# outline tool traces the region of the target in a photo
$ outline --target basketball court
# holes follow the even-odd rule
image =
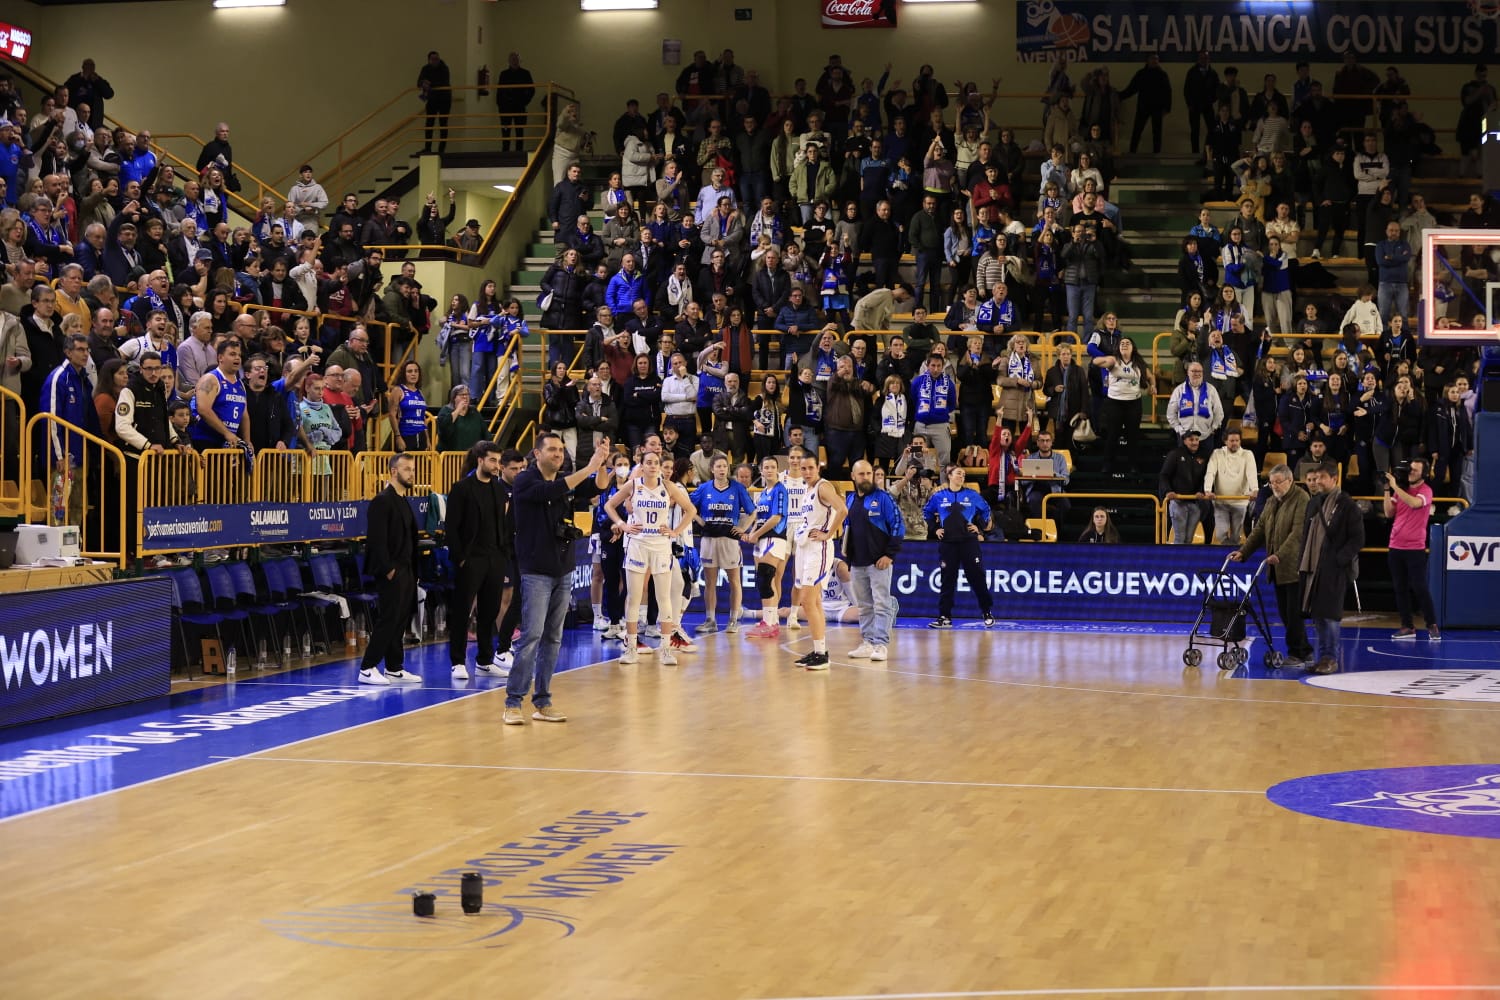
[[[11,916],[5,971],[7,997],[414,996],[713,998],[1500,994],[1500,850],[1500,758],[1495,745],[1500,637],[1452,632],[1442,643],[1388,641],[1389,628],[1345,628],[1346,655],[1358,672],[1315,679],[1263,669],[1253,647],[1248,673],[1182,667],[1182,626],[1008,623],[941,633],[904,621],[885,664],[848,660],[857,630],[831,628],[832,670],[816,675],[790,666],[809,643],[805,630],[772,644],[714,633],[677,668],[619,665],[591,631],[570,631],[554,693],[570,722],[502,727],[500,681],[450,682],[443,646],[422,647],[410,663],[429,678],[423,688],[359,688],[351,661],[186,690],[162,701],[7,731],[0,766],[0,902]],[[461,914],[457,880],[467,870],[486,878],[484,910]],[[437,917],[413,917],[412,892],[437,892]]]

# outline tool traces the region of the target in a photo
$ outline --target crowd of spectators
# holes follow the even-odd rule
[[[1121,172],[1121,99],[1137,97],[1132,151],[1150,125],[1155,149],[1173,88],[1154,56],[1120,92],[1098,66],[1074,86],[1066,62],[1054,70],[1043,109],[1043,138],[1025,147],[997,117],[999,82],[943,84],[928,64],[904,87],[890,67],[864,78],[833,55],[814,83],[802,78],[778,96],[726,49],[716,61],[700,51],[648,113],[632,98],[610,132],[619,167],[597,191],[583,178],[594,139],[573,104],[560,108],[549,218],[557,249],[538,298],[550,351],[539,424],[564,436],[570,462],[581,466],[604,437],[635,447],[659,433],[691,477],[694,445],[742,463],[821,446],[834,479],[863,458],[917,490],[950,463],[970,468],[1016,507],[1066,485],[1022,477],[1019,460],[1098,439],[1106,474],[1156,473],[1138,441],[1153,396],[1171,393],[1163,415],[1175,431],[1198,430],[1197,458],[1162,476],[1164,494],[1211,493],[1186,477],[1242,425],[1255,455],[1283,451],[1291,464],[1321,451],[1367,478],[1416,453],[1456,492],[1472,440],[1468,354],[1419,349],[1410,317],[1421,229],[1439,224],[1417,188],[1437,137],[1401,97],[1409,91],[1393,67],[1382,81],[1350,56],[1327,97],[1303,64],[1288,99],[1271,73],[1253,98],[1204,54],[1182,81],[1193,148],[1233,217],[1210,205],[1182,240],[1172,370],[1156,371],[1098,297],[1106,275],[1135,277],[1122,209],[1108,197]],[[496,371],[511,342],[531,334],[521,303],[490,280],[442,305],[424,294],[404,249],[413,236],[394,199],[377,199],[367,218],[352,194],[333,206],[307,166],[285,199],[263,201],[249,227],[230,224],[231,194],[239,187],[227,125],[221,123],[188,178],[158,160],[148,135],[99,128],[108,85],[85,63],[83,86],[61,87],[28,114],[0,79],[0,147],[20,150],[4,184],[0,231],[8,274],[0,305],[20,321],[3,374],[33,409],[76,332],[89,347],[77,377],[97,402],[91,426],[132,452],[169,444],[136,434],[120,395],[139,396],[153,354],[165,410],[184,398],[190,415],[227,342],[240,344],[248,388],[245,444],[254,448],[359,449],[369,424],[387,419],[396,448],[462,450],[485,432],[479,402],[493,405],[516,370]],[[1351,219],[1369,283],[1346,309],[1298,298],[1304,284],[1340,256]],[[1473,319],[1472,288],[1498,276],[1487,251],[1474,247],[1445,282],[1453,323]],[[427,400],[423,371],[410,363],[387,385],[382,365],[432,335],[452,392]],[[1463,92],[1457,142],[1467,157],[1474,111],[1496,103],[1481,66]],[[447,216],[428,194],[416,228],[421,244],[440,241],[454,218],[451,190]],[[1500,226],[1500,208],[1476,193],[1461,225]],[[1071,331],[1078,346],[1054,346],[1037,332]],[[1300,254],[1309,205],[1317,242]],[[478,246],[475,219],[451,243]],[[369,321],[392,325],[391,343],[370,335]]]

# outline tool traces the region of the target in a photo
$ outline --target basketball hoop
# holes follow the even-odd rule
[[[1500,20],[1500,0],[1468,0],[1468,4],[1472,17],[1477,18],[1495,20]]]

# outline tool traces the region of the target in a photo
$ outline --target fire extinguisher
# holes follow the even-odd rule
[[[490,82],[490,71],[487,64],[480,67],[477,75],[478,97],[486,97],[489,93],[488,87]]]

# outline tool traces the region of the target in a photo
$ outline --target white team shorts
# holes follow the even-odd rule
[[[804,543],[798,545],[795,554],[795,567],[796,587],[820,587],[832,569],[835,561],[834,545],[831,541]]]
[[[789,556],[789,544],[787,539],[770,535],[755,542],[754,553],[756,558],[770,557],[784,563]]]
[[[672,572],[676,567],[669,541],[659,538],[648,541],[640,541],[637,536],[627,536],[625,551],[624,569],[628,572],[641,573],[650,575]]]
[[[602,564],[602,556],[600,538],[599,534],[590,534],[588,538],[587,549],[592,564],[597,565]]]
[[[739,568],[742,564],[741,541],[732,537],[702,537],[700,547],[700,558],[703,563],[725,569]]]

